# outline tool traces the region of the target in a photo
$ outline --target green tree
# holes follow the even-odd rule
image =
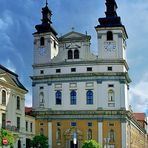
[[[48,138],[46,136],[42,135],[37,135],[35,136],[34,136],[32,141],[31,142],[31,146],[34,147],[38,147],[40,145],[41,148],[48,148]]]
[[[14,145],[14,142],[16,137],[9,131],[2,129],[0,129],[0,146],[4,145],[3,144],[3,138],[6,138],[8,142],[7,145],[12,146]]]
[[[84,141],[82,148],[101,148],[101,146],[94,140],[88,140]]]

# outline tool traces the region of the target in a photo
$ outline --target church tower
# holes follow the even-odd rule
[[[35,26],[36,30],[37,31],[33,34],[34,36],[34,64],[46,64],[50,62],[51,60],[52,59],[57,55],[58,51],[58,45],[57,34],[55,30],[54,29],[51,24],[52,24],[51,18],[52,14],[51,10],[48,8],[48,4],[46,1],[46,5],[43,9],[42,7],[42,20],[41,18],[42,23],[38,25]]]
[[[99,23],[100,23],[96,28],[98,39],[98,49],[99,59],[107,60],[111,59],[116,60],[126,60],[126,39],[128,38],[126,30],[124,26],[123,24],[122,26],[121,18],[118,16],[117,15],[116,8],[117,10],[117,5],[115,0],[106,0],[106,13],[105,11],[106,17],[103,18],[99,18]]]

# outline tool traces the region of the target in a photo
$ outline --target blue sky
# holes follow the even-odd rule
[[[32,53],[33,49],[33,38],[32,33],[35,32],[34,26],[37,24],[40,24],[41,14],[41,9],[45,4],[45,0],[0,0],[0,5],[0,63],[18,74],[21,81],[24,85],[30,92],[26,95],[26,105],[31,106],[31,80],[29,76],[33,75],[32,74],[32,65],[33,57]],[[122,17],[122,22],[125,26],[127,30],[129,38],[127,41],[127,53],[128,63],[130,68],[129,72],[132,82],[130,85],[130,101],[132,105],[133,110],[137,112],[141,111],[147,111],[148,105],[148,94],[147,96],[148,88],[148,57],[148,14],[148,0],[116,0],[118,7],[117,14]],[[73,26],[76,31],[83,33],[87,32],[92,36],[91,43],[91,48],[94,53],[98,52],[97,51],[97,45],[96,32],[94,26],[98,25],[98,18],[106,15],[104,14],[105,8],[105,0],[63,0],[49,0],[49,6],[53,14],[52,18],[53,26],[60,36],[70,31]]]

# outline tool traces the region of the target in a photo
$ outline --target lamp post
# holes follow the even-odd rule
[[[77,143],[77,136],[75,131],[73,135],[73,140],[74,148],[75,148],[75,147]]]

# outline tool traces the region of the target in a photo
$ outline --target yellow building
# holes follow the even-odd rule
[[[99,24],[95,27],[97,35],[98,47],[97,52],[98,50],[97,56],[91,53],[90,44],[91,35],[83,34],[78,32],[72,31],[58,38],[57,33],[52,26],[51,16],[52,14],[47,4],[42,10],[42,23],[35,26],[36,32],[33,34],[34,38],[34,48],[33,53],[34,57],[33,66],[32,87],[33,91],[33,111],[36,118],[36,133],[47,135],[48,139],[49,148],[74,148],[72,147],[80,148],[85,140],[93,139],[100,143],[102,147],[117,148],[137,148],[135,147],[147,148],[147,143],[146,120],[143,118],[144,127],[134,115],[130,108],[128,94],[130,79],[128,73],[128,65],[126,57],[126,40],[128,37],[125,27],[121,22],[121,18],[116,14],[117,5],[115,0],[106,0],[106,17],[99,19]],[[141,140],[137,142],[139,138]]]

